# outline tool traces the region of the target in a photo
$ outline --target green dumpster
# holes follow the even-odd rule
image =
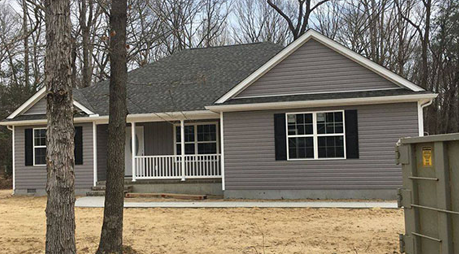
[[[398,190],[398,205],[404,209],[405,229],[405,234],[400,235],[400,247],[402,253],[413,254],[459,254],[459,134],[448,134],[423,137],[407,138],[400,139],[396,147],[396,158],[397,164],[401,165],[403,174],[403,187]]]

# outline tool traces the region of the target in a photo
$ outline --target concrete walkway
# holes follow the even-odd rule
[[[303,202],[297,202],[293,201],[285,202],[281,201],[265,202],[239,201],[241,202],[233,201],[197,201],[171,202],[166,201],[162,202],[125,202],[124,207],[127,208],[256,208],[332,208],[347,208],[351,209],[374,208],[397,209],[397,202],[329,202],[325,201]],[[77,199],[76,203],[76,207],[101,208],[104,206],[104,197],[82,197]]]

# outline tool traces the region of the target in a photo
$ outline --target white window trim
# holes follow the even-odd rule
[[[345,110],[329,110],[327,111],[320,111],[298,112],[290,112],[285,114],[286,141],[287,159],[289,161],[317,160],[343,160],[347,159],[346,142],[345,116]],[[330,113],[332,112],[342,112],[343,118],[343,133],[323,134],[317,134],[317,113]],[[343,135],[344,157],[328,158],[319,158],[318,151],[318,138],[328,136],[340,136]],[[293,138],[295,137],[313,137],[314,154],[314,158],[290,158],[289,153],[289,138]],[[297,135],[288,135],[288,115],[295,115],[297,114],[312,114],[313,118],[313,134]]]
[[[35,152],[36,148],[47,148],[47,146],[46,145],[42,146],[44,145],[36,146],[35,143],[35,130],[45,130],[48,128],[33,128],[32,132],[33,132],[32,138],[33,144],[33,166],[46,166],[46,162],[45,164],[36,164],[35,159],[36,159],[35,156]]]
[[[214,141],[198,141],[197,136],[197,126],[202,125],[207,125],[212,124],[216,125],[216,155],[220,154],[220,150],[219,131],[219,123],[217,122],[194,122],[192,123],[185,123],[184,126],[194,126],[194,133],[195,141],[192,142],[186,141],[185,144],[194,144],[195,146],[195,151],[194,155],[209,155],[211,154],[198,154],[198,144],[203,143],[214,143]],[[181,142],[176,140],[176,127],[180,127],[179,123],[173,125],[174,147],[174,155],[177,155],[177,145]],[[194,154],[185,154],[188,155],[192,155]]]

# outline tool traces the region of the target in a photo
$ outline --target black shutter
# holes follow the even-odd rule
[[[32,129],[28,128],[30,129],[25,129],[25,166],[33,166],[33,129]]]
[[[285,114],[274,114],[274,122],[275,144],[275,154],[276,160],[287,160],[286,136],[286,129]]]
[[[75,154],[75,164],[78,165],[82,165],[83,163],[83,133],[82,128],[81,126],[77,126],[76,128],[75,126],[75,137],[74,141],[75,145],[74,156]]]
[[[349,159],[358,159],[359,157],[359,150],[358,127],[358,117],[357,110],[345,110],[345,120],[346,142],[346,158]]]

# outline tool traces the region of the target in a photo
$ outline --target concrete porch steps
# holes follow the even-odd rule
[[[187,194],[167,193],[127,193],[125,197],[128,198],[166,198],[190,200],[202,200],[207,199],[207,195],[193,195]]]
[[[97,185],[93,187],[92,186],[91,191],[90,191],[86,193],[86,196],[105,196],[106,185]],[[125,185],[124,188],[124,192],[125,194],[133,191],[133,186],[127,185]]]

